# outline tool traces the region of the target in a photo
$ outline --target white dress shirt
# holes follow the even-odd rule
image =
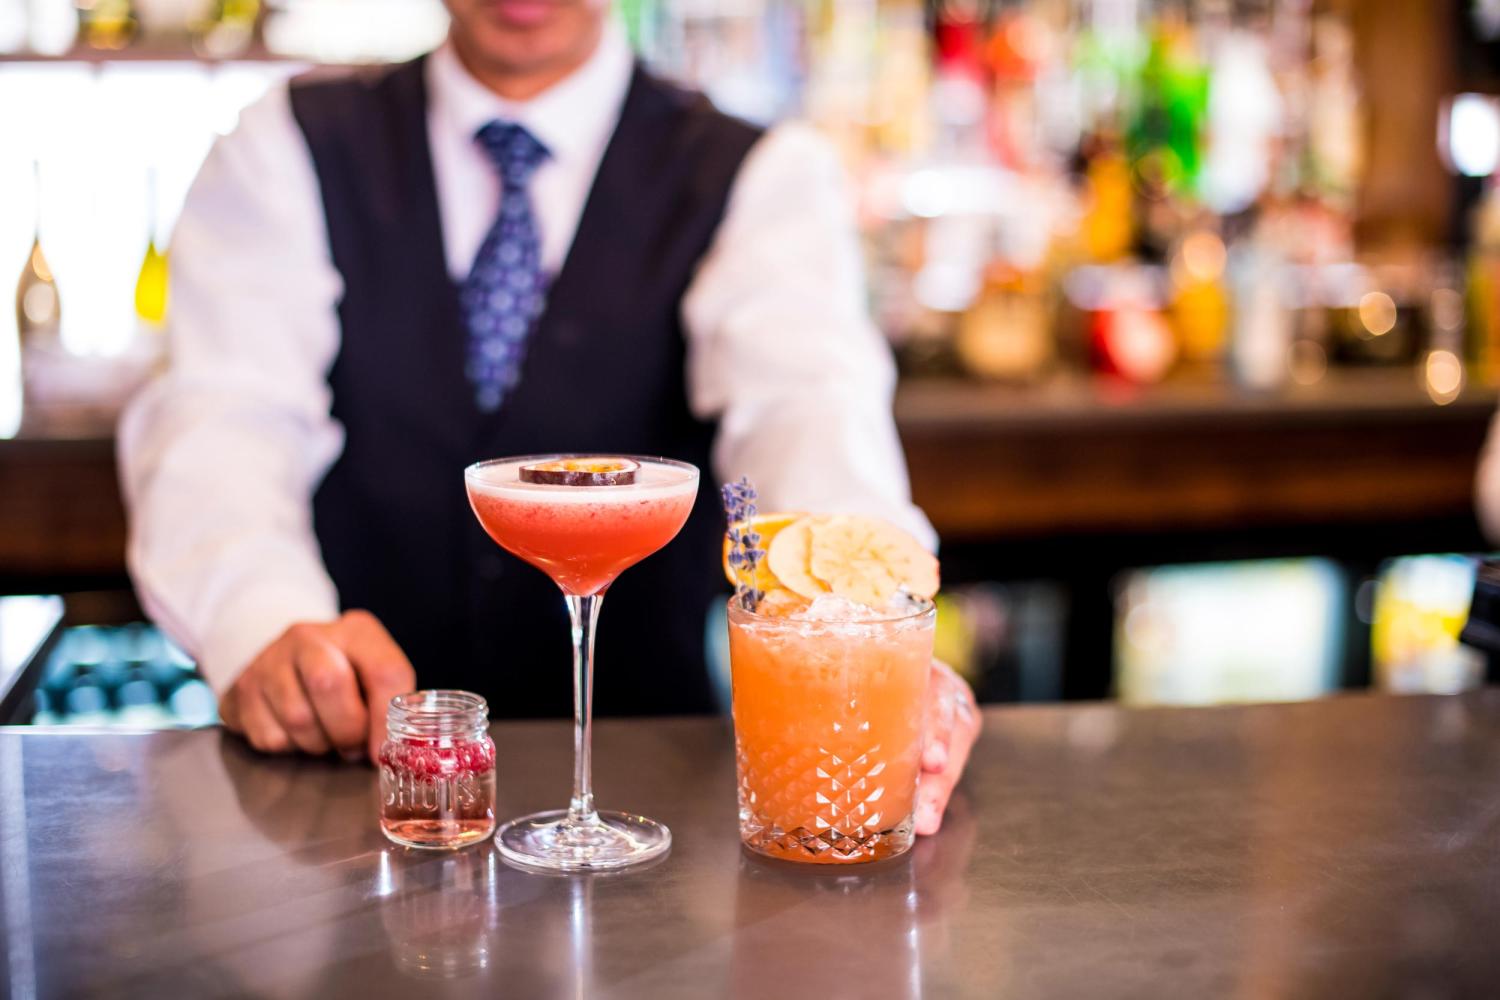
[[[311,497],[342,449],[344,431],[331,416],[327,373],[339,350],[341,279],[332,261],[315,168],[282,86],[245,111],[235,132],[216,143],[190,193],[173,239],[173,297],[169,319],[171,368],[128,406],[119,430],[121,475],[131,519],[128,561],[139,594],[150,615],[192,654],[217,690],[225,690],[257,653],[294,622],[333,620],[340,606],[311,527]],[[867,316],[860,253],[848,190],[831,146],[804,126],[773,127],[751,150],[732,188],[726,215],[683,301],[689,404],[697,417],[720,421],[712,462],[721,481],[748,475],[761,493],[761,508],[862,512],[887,517],[935,546],[932,528],[910,501],[905,467],[889,409],[895,376],[887,346]],[[427,61],[428,127],[448,268],[454,279],[464,278],[497,211],[502,194],[495,168],[472,139],[480,126],[496,118],[520,122],[552,152],[530,182],[546,271],[555,274],[563,262],[628,88],[634,59],[619,25],[611,24],[595,53],[578,71],[528,102],[506,102],[472,79],[448,45]]]

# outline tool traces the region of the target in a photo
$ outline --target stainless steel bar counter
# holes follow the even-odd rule
[[[133,735],[0,731],[0,894],[3,898],[5,985],[11,997],[605,997],[609,998],[1236,997],[1494,996],[1500,966],[1500,691],[1445,698],[1353,696],[1304,705],[1139,711],[1101,705],[987,710],[985,732],[944,829],[901,860],[863,869],[795,867],[748,858],[737,846],[732,736],[725,720],[603,721],[596,727],[596,779],[602,805],[634,807],[671,825],[674,851],[652,869],[611,876],[547,877],[508,869],[488,846],[453,855],[421,854],[389,846],[375,827],[375,774],[364,766],[259,757],[235,739],[213,731]],[[567,797],[571,744],[562,723],[496,725],[502,817],[556,805]]]

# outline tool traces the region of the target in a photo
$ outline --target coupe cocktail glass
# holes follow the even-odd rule
[[[841,620],[805,619],[753,613],[737,597],[730,600],[728,620],[739,787],[741,841],[753,851],[780,859],[819,863],[859,863],[896,856],[910,848],[913,838],[913,809],[921,756],[924,712],[933,653],[935,610],[931,601],[915,598],[906,609]]]
[[[672,838],[666,826],[640,815],[595,809],[591,773],[591,727],[594,636],[602,598],[621,571],[663,547],[675,537],[692,511],[700,476],[695,466],[670,460],[630,456],[544,455],[500,459],[478,463],[464,470],[470,504],[482,526],[499,545],[548,574],[562,590],[570,616],[573,647],[575,768],[572,798],[568,808],[529,815],[503,824],[495,835],[498,848],[504,858],[521,866],[559,871],[617,869],[649,860],[667,852]],[[521,481],[522,466],[594,459],[620,459],[640,464],[633,484],[601,486],[548,485]]]

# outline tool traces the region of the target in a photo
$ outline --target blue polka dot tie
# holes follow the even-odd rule
[[[474,139],[493,162],[503,183],[500,213],[483,241],[471,269],[460,290],[460,304],[469,334],[465,372],[475,389],[477,406],[484,412],[495,412],[519,379],[527,338],[545,303],[546,281],[541,269],[539,232],[528,188],[533,173],[550,154],[523,126],[493,120],[480,129]]]

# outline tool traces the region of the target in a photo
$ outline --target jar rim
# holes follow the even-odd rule
[[[391,714],[399,713],[416,717],[428,717],[446,714],[478,712],[487,716],[488,708],[485,698],[474,693],[456,689],[423,689],[391,697],[387,711]]]
[[[389,702],[387,714],[388,734],[394,738],[451,738],[468,734],[476,736],[488,728],[488,706],[484,698],[471,692],[449,689],[427,689],[395,696]]]

